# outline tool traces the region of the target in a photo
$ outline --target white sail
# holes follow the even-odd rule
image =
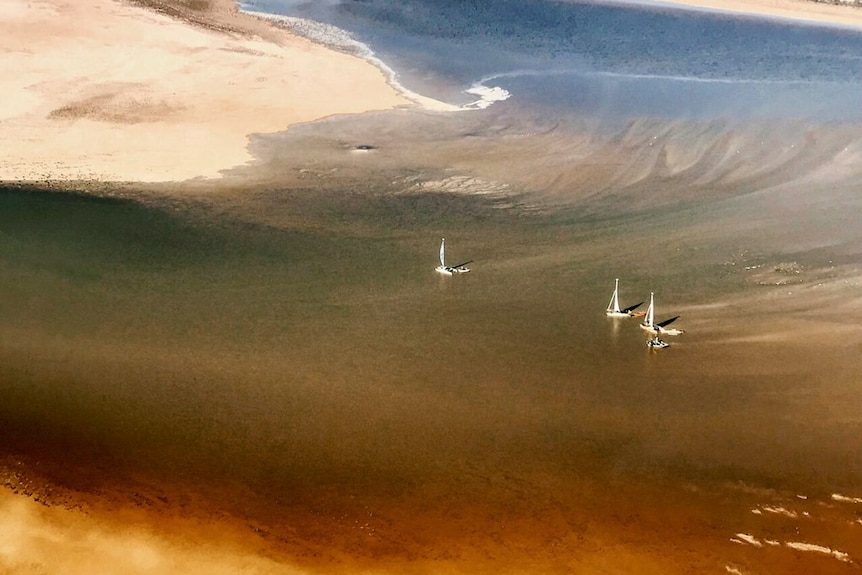
[[[442,274],[447,275],[460,274],[469,272],[471,270],[465,266],[473,260],[452,266],[447,266],[445,263],[445,237],[441,241],[439,256],[440,264],[436,269],[436,271]]]
[[[644,315],[641,313],[635,313],[634,310],[644,303],[641,302],[623,309],[621,309],[619,301],[619,281],[618,277],[615,281],[615,286],[610,300],[606,309],[606,316],[618,318],[627,317],[638,317]]]
[[[440,261],[440,266],[445,268],[445,257],[444,253],[445,249],[445,238],[442,238],[441,242],[439,255]]]
[[[650,298],[650,303],[644,320],[641,327],[647,331],[656,335],[678,335],[685,333],[684,330],[666,327],[680,316],[673,317],[655,324],[654,316],[655,314],[654,295],[651,291]]]
[[[615,287],[611,298],[606,311],[609,315],[612,314],[620,314],[618,290],[619,279],[615,279]]]
[[[651,292],[650,297],[650,302],[647,310],[646,315],[641,327],[649,331],[655,330],[654,321],[654,294],[655,293]]]
[[[654,327],[654,294],[655,293],[651,292],[650,301],[647,312],[647,316],[645,322],[649,327]]]

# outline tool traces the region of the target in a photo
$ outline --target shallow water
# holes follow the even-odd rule
[[[182,490],[206,495],[217,519],[264,533],[261,553],[318,570],[499,572],[503,566],[536,572],[794,572],[847,573],[862,557],[857,531],[862,452],[859,441],[858,334],[853,325],[862,243],[858,187],[862,137],[843,99],[854,93],[855,34],[688,14],[531,2],[523,10],[555,10],[608,23],[625,41],[602,44],[601,25],[577,39],[554,27],[563,67],[599,46],[615,47],[570,73],[505,78],[513,97],[481,111],[446,114],[403,110],[324,120],[252,139],[256,164],[235,169],[211,189],[116,191],[116,199],[7,187],[0,190],[0,447],[61,484],[88,494]],[[440,68],[446,49],[474,49],[504,17],[483,13],[476,26],[430,30],[404,20],[401,10],[469,9],[470,3],[397,4],[362,1],[347,16],[388,60],[387,32],[402,45],[442,37],[430,63],[416,60],[401,78],[450,96],[486,74],[556,60],[529,40],[539,17],[519,19],[514,45],[489,43],[476,59]],[[751,81],[775,62],[741,61],[745,46],[707,78],[664,78],[702,69],[703,52],[679,60],[658,43],[634,62],[628,49],[645,21],[662,29],[769,36],[783,47],[803,36],[832,58],[811,83],[801,49],[766,82]],[[670,349],[650,353],[636,319],[610,320],[603,311],[618,276],[624,306],[657,296],[658,319],[680,315]],[[441,236],[453,261],[473,259],[471,274],[444,278],[434,272]],[[834,88],[838,104],[825,107],[805,95]],[[341,3],[316,4],[327,16],[343,18]],[[394,9],[371,27],[364,10]],[[744,63],[744,79],[723,80]],[[817,346],[797,335],[815,332]],[[787,543],[820,545],[808,552]]]
[[[819,519],[807,539],[858,556],[846,508],[821,514],[832,492],[855,496],[860,456],[852,407],[860,399],[847,370],[855,339],[811,355],[793,345],[736,343],[731,325],[751,312],[729,302],[752,287],[727,265],[744,247],[768,262],[778,261],[757,236],[715,231],[714,224],[737,225],[744,220],[733,210],[678,205],[638,210],[527,209],[509,196],[457,194],[413,187],[412,178],[435,182],[430,166],[420,173],[386,157],[386,146],[360,158],[327,140],[327,125],[343,134],[369,119],[344,119],[310,128],[332,155],[307,152],[331,168],[311,176],[304,161],[289,154],[301,174],[277,165],[279,176],[305,178],[305,187],[258,186],[168,203],[156,196],[143,203],[11,189],[3,191],[2,351],[4,451],[66,464],[53,474],[64,484],[78,485],[80,468],[96,467],[99,489],[122,484],[125,474],[233,493],[216,504],[316,548],[325,556],[382,566],[450,550],[445,563],[467,570],[530,560],[552,566],[559,558],[583,571],[607,552],[594,541],[624,539],[635,563],[673,571],[701,562],[785,568],[793,552],[748,557],[749,547],[729,541],[738,531],[773,538],[773,512],[752,523],[751,508],[801,505],[797,492]],[[637,303],[656,290],[660,318],[682,314],[676,325],[688,331],[660,353],[649,352],[636,321],[603,317],[615,276],[621,278],[623,304]],[[474,259],[471,274],[444,278],[434,272],[439,238],[445,235],[450,259]],[[379,536],[373,545],[345,526],[344,520],[371,520]],[[645,551],[667,539],[688,541],[695,554]],[[832,252],[822,250],[808,253],[805,265],[823,265]],[[290,138],[258,143],[277,157]],[[509,526],[499,538],[490,536],[501,517]],[[727,317],[708,306],[725,301]],[[310,561],[294,549],[288,561]]]

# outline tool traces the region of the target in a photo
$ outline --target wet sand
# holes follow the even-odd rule
[[[381,71],[366,61],[323,48],[238,12],[231,1],[168,4],[169,11],[159,2],[120,3],[109,0],[91,0],[75,3],[11,0],[1,7],[0,51],[5,55],[0,87],[4,93],[0,139],[4,154],[0,180],[174,181],[195,178],[218,178],[220,170],[253,160],[246,150],[248,134],[282,130],[291,125],[337,114],[416,105],[389,85]]]
[[[479,114],[441,114],[416,108],[330,119],[250,140],[255,166],[227,169],[218,181],[102,187],[99,197],[12,186],[0,193],[2,443],[0,568],[9,573],[184,572],[597,573],[854,573],[862,556],[860,540],[859,332],[862,239],[857,232],[860,128],[851,124],[637,121],[614,134],[536,117],[502,104]],[[615,277],[621,277],[624,304],[657,292],[661,317],[679,314],[680,335],[667,350],[650,354],[635,320],[611,320],[602,313]],[[433,272],[439,238],[445,235],[453,258],[476,259],[471,275],[442,279]]]

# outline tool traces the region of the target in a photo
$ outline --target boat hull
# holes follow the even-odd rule
[[[606,315],[609,317],[623,317],[627,318],[638,317],[644,317],[646,312],[622,311],[617,311],[610,309],[606,310]]]
[[[445,266],[439,266],[435,268],[435,271],[444,275],[450,275],[461,274],[470,272],[470,268],[456,268]]]
[[[626,312],[619,311],[607,310],[605,314],[609,317],[631,317],[631,314],[630,314]]]

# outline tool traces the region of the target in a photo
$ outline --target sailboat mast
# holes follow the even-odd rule
[[[651,292],[650,297],[650,303],[647,312],[645,321],[645,325],[649,327],[654,327],[654,294],[655,293]]]
[[[611,311],[616,313],[620,312],[619,304],[618,291],[618,286],[619,280],[618,277],[615,281],[615,286],[613,294],[610,302],[608,308]]]

